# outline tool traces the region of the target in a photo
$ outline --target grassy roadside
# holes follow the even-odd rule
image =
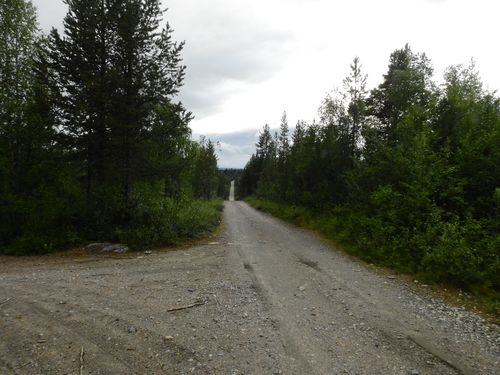
[[[335,228],[339,227],[334,223],[339,219],[332,216],[320,215],[306,208],[294,206],[257,199],[253,197],[249,197],[244,200],[254,208],[268,213],[292,224],[313,230],[347,253],[366,262],[371,265],[375,264],[377,269],[385,273],[396,272],[406,281],[413,286],[425,286],[426,290],[444,299],[454,305],[463,307],[481,313],[493,323],[500,324],[500,314],[498,296],[487,292],[477,291],[465,291],[447,284],[433,282],[422,274],[412,273],[397,264],[391,264],[390,260],[382,261],[371,258],[358,249],[349,239],[349,235]]]

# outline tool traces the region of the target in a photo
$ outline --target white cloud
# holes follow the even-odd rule
[[[326,93],[341,83],[342,79],[348,72],[349,64],[354,56],[360,57],[371,87],[377,85],[386,69],[390,52],[408,42],[416,52],[424,52],[432,59],[438,79],[448,65],[468,62],[473,56],[487,88],[500,90],[500,76],[497,71],[500,64],[500,52],[497,47],[499,2],[495,0],[404,0],[210,0],[170,0],[163,3],[170,8],[165,17],[175,29],[174,39],[187,41],[183,59],[188,67],[186,84],[179,97],[196,116],[192,124],[195,132],[208,134],[233,132],[243,129],[259,129],[265,122],[277,127],[283,110],[287,110],[292,125],[299,119],[311,120]],[[61,0],[33,0],[39,9],[42,26],[46,29],[52,24],[59,26],[65,10]]]

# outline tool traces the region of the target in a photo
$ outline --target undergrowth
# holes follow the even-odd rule
[[[125,244],[133,250],[141,250],[146,248],[176,245],[188,240],[200,238],[214,231],[220,222],[223,201],[218,199],[209,200],[175,199],[167,197],[157,197],[153,195],[142,194],[134,203],[133,209],[129,210],[130,215],[124,223],[103,223],[99,225],[99,235],[89,235],[77,225],[70,225],[62,226],[58,229],[44,232],[35,230],[27,231],[8,246],[0,247],[0,255],[40,255],[58,252],[62,250],[84,245],[90,242],[117,242]],[[93,233],[98,233],[93,227]]]
[[[409,232],[373,217],[367,217],[348,210],[333,210],[329,213],[319,213],[307,208],[279,203],[249,197],[244,200],[254,207],[291,223],[314,230],[341,247],[348,253],[371,263],[390,268],[402,273],[411,275],[421,282],[447,286],[468,292],[482,311],[500,317],[500,293],[498,289],[498,276],[500,272],[497,252],[498,238],[474,242],[470,240],[471,236],[479,230],[473,223],[431,223],[420,231]],[[481,252],[473,247],[481,246]]]

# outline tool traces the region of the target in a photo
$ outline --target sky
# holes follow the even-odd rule
[[[223,168],[241,168],[254,151],[260,128],[267,123],[273,128],[278,128],[282,114],[286,110],[291,126],[299,120],[312,121],[317,115],[317,110],[326,95],[341,84],[343,79],[349,72],[349,65],[355,56],[359,56],[364,74],[368,74],[368,88],[379,85],[387,68],[390,53],[408,43],[414,52],[424,52],[431,60],[435,70],[435,79],[439,82],[447,66],[469,62],[473,57],[487,90],[500,90],[500,49],[498,49],[500,1],[496,0],[235,0],[163,0],[163,6],[168,8],[165,17],[174,30],[173,39],[186,42],[183,54],[183,62],[187,67],[187,76],[179,98],[196,117],[191,124],[194,136],[205,135],[219,142],[219,166]],[[62,0],[32,0],[38,11],[41,28],[47,32],[53,26],[61,30],[66,8]]]

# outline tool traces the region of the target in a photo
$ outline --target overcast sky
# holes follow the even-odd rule
[[[210,0],[164,0],[163,5],[169,8],[165,18],[175,30],[174,39],[187,41],[183,56],[188,69],[186,80],[179,99],[197,116],[191,125],[194,134],[205,134],[221,142],[222,153],[219,157],[221,167],[242,167],[253,151],[257,132],[266,122],[276,128],[285,109],[292,125],[300,119],[311,121],[316,115],[317,109],[325,95],[340,84],[349,71],[349,65],[354,56],[359,56],[370,87],[378,85],[387,66],[390,53],[408,42],[415,52],[425,52],[432,61],[438,82],[445,67],[453,64],[468,63],[473,57],[487,89],[500,90],[500,51],[498,47],[500,0]],[[53,26],[60,28],[66,9],[62,0],[32,0],[37,8],[42,28],[47,31]]]

